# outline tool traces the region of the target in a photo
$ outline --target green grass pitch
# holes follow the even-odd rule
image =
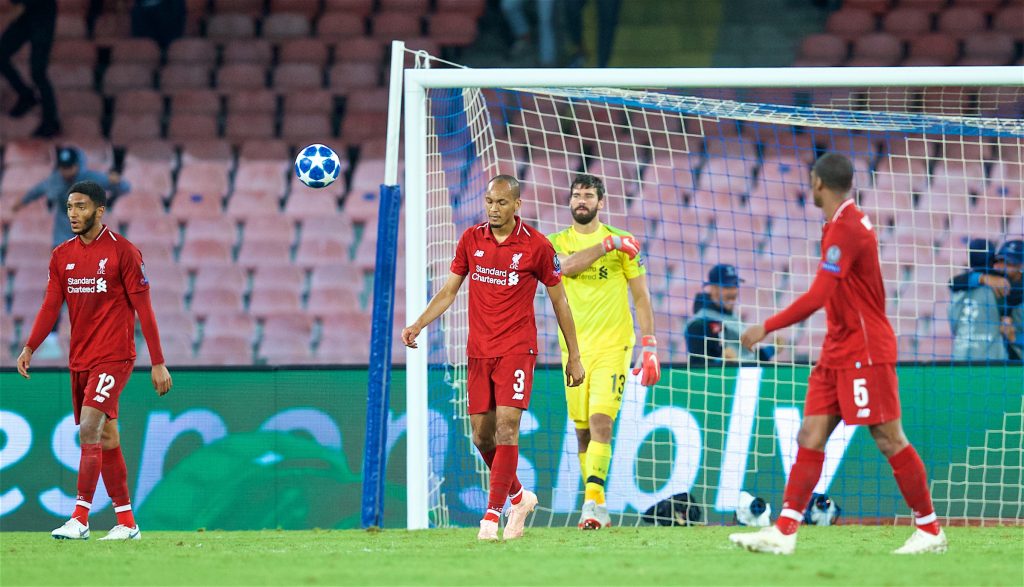
[[[945,554],[902,557],[889,554],[911,533],[908,527],[843,526],[828,528],[803,528],[796,555],[786,557],[754,554],[739,550],[728,542],[729,527],[669,528],[614,528],[597,532],[581,532],[573,528],[528,529],[523,539],[506,543],[477,543],[474,529],[416,531],[392,530],[378,531],[144,532],[142,541],[121,543],[98,542],[99,532],[86,542],[54,541],[46,533],[0,532],[0,585],[30,585],[422,585],[666,585],[1024,585],[1024,527],[949,528],[950,551]]]

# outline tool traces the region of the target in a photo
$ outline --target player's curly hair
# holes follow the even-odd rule
[[[605,188],[602,180],[595,176],[587,174],[580,174],[575,177],[570,187],[570,196],[573,189],[577,188],[591,189],[595,189],[599,200],[603,200],[605,192]]]
[[[98,207],[107,205],[107,199],[106,190],[96,182],[90,181],[80,181],[72,185],[67,192],[67,197],[74,193],[80,193],[88,196],[93,203]]]

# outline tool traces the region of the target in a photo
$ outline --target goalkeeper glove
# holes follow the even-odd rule
[[[609,252],[616,250],[621,251],[628,255],[629,259],[633,259],[640,253],[640,244],[639,240],[631,236],[608,235],[603,241],[604,251]]]
[[[642,371],[641,384],[645,386],[651,386],[656,384],[660,379],[660,364],[657,355],[657,343],[654,335],[646,335],[642,337],[642,348],[632,371],[632,375],[639,375]]]

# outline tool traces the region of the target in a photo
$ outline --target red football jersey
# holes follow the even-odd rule
[[[86,246],[78,236],[61,244],[52,252],[49,269],[48,294],[66,301],[71,325],[70,370],[82,371],[102,363],[135,359],[135,311],[128,298],[129,293],[139,293],[149,288],[140,251],[124,237],[104,226],[97,238]]]
[[[546,237],[534,228],[527,225],[517,216],[516,225],[511,234],[501,244],[496,241],[487,222],[472,227],[466,230],[460,239],[451,266],[452,273],[469,277],[469,333],[466,356],[473,358],[492,358],[515,354],[537,354],[537,331],[533,304],[538,282],[550,287],[561,282],[560,266],[555,251]]]
[[[819,277],[827,275],[840,280],[838,286],[826,303],[827,331],[819,364],[826,368],[849,369],[865,365],[896,363],[897,357],[897,344],[895,335],[885,313],[885,293],[879,260],[877,235],[865,214],[857,208],[852,199],[847,199],[836,211],[832,219],[823,226],[821,243],[822,257],[818,269]]]

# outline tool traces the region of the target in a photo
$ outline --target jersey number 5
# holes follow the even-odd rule
[[[108,391],[114,386],[115,382],[114,377],[105,373],[101,373],[98,378],[98,382],[96,390],[96,394],[92,400],[102,404],[106,399],[110,397]]]
[[[864,378],[853,379],[853,397],[855,405],[859,408],[865,408],[869,403],[868,389],[866,387],[866,379]]]
[[[515,382],[512,387],[514,392],[513,396],[513,400],[522,400],[524,396],[523,392],[525,388],[525,373],[522,369],[518,369],[514,372]]]

